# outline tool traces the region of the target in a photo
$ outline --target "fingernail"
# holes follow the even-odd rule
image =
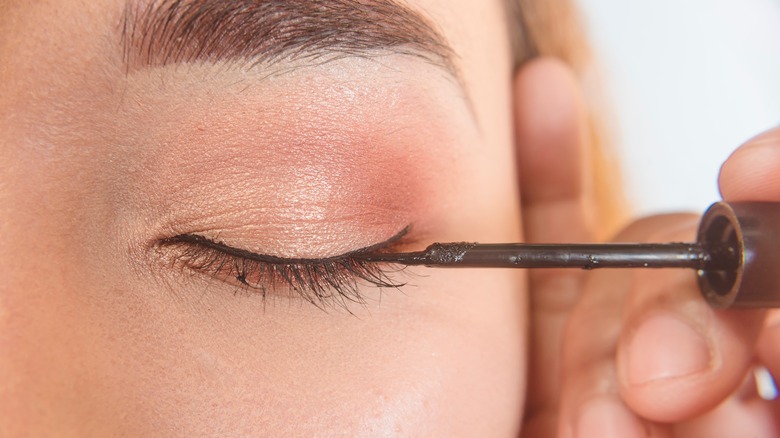
[[[636,416],[632,413],[619,401],[605,398],[600,398],[588,402],[581,409],[575,424],[575,438],[586,438],[597,437],[601,438],[624,437],[647,437],[647,432]]]
[[[712,355],[709,343],[699,332],[681,319],[669,313],[661,313],[651,317],[643,322],[633,336],[628,349],[628,362],[627,377],[630,385],[639,385],[663,379],[669,379],[681,377],[701,372],[709,368],[712,360]]]

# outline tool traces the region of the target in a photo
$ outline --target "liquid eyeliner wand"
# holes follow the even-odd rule
[[[518,243],[506,244],[484,244],[461,242],[453,243],[434,243],[422,251],[405,253],[369,254],[360,258],[367,261],[376,262],[396,263],[409,266],[422,265],[429,267],[516,268],[578,268],[588,270],[600,268],[689,268],[699,270],[732,270],[738,268],[737,248],[724,244],[678,243],[656,244],[527,244]]]
[[[700,224],[696,243],[668,243],[552,244],[485,244],[460,242],[452,243],[435,243],[421,251],[402,253],[367,253],[357,256],[363,260],[412,266],[416,265],[451,268],[578,268],[587,270],[606,268],[687,268],[696,270],[700,289],[706,300],[715,308],[733,307],[780,307],[780,203],[751,202],[739,203],[718,202],[712,205],[705,213]]]

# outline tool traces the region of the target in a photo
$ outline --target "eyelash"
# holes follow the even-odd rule
[[[323,310],[329,307],[338,306],[347,310],[350,303],[366,305],[367,301],[360,291],[360,284],[364,283],[379,288],[401,288],[406,284],[393,281],[389,276],[404,270],[399,266],[366,261],[354,256],[371,251],[363,250],[335,257],[320,259],[288,259],[257,254],[225,245],[198,235],[183,234],[160,241],[162,245],[180,248],[175,260],[188,268],[227,281],[235,280],[242,286],[259,291],[264,300],[268,291],[277,292],[280,286],[295,293],[305,300]]]

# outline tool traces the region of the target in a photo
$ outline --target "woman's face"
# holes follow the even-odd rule
[[[520,237],[510,115],[511,62],[501,1],[457,0],[282,1],[160,0],[44,1],[0,0],[0,401],[0,435],[69,436],[283,436],[494,435],[516,431],[522,410],[525,366],[525,307],[522,282],[515,272],[489,271],[363,266],[343,257],[331,262],[316,261],[385,242],[407,229],[392,250],[419,249],[435,241],[517,241]],[[366,275],[381,268],[400,288],[379,289],[362,280],[355,291],[351,270]],[[247,261],[225,247],[306,262]]]

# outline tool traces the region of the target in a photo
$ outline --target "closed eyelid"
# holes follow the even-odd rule
[[[172,247],[172,251],[167,251],[173,263],[165,263],[169,267],[183,266],[214,278],[259,292],[264,300],[270,290],[276,296],[283,290],[288,290],[324,311],[326,307],[339,306],[350,312],[349,303],[366,305],[368,301],[361,290],[360,284],[383,288],[399,288],[405,285],[391,279],[389,275],[402,269],[389,268],[389,264],[373,262],[353,257],[359,254],[383,251],[400,244],[410,228],[406,228],[386,241],[337,256],[318,259],[297,259],[258,254],[226,245],[198,235],[190,234],[178,235],[158,242],[158,247]]]
[[[404,237],[407,236],[411,228],[411,224],[385,241],[334,256],[319,258],[297,258],[281,257],[273,255],[261,254],[243,249],[233,247],[223,243],[195,234],[181,234],[173,237],[162,239],[159,243],[163,245],[182,244],[195,244],[215,250],[223,252],[229,255],[255,261],[272,264],[300,264],[330,262],[345,259],[356,255],[384,251],[403,242]]]

